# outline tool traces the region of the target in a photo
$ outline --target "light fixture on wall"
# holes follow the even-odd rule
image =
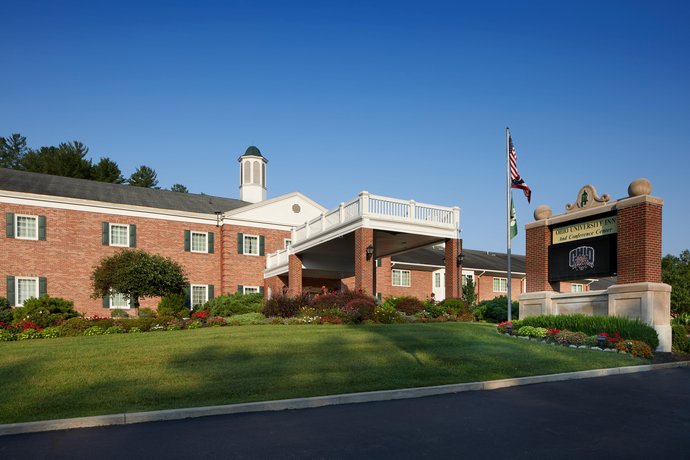
[[[215,211],[216,219],[216,227],[220,227],[220,225],[222,213],[221,211]]]
[[[373,245],[370,244],[366,249],[366,260],[370,260],[373,257],[374,253],[374,249]]]
[[[462,263],[464,259],[464,252],[463,254],[462,252],[457,255],[457,264],[458,266],[462,265]]]

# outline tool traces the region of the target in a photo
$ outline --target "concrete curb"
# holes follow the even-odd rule
[[[154,411],[130,413],[8,424],[0,425],[0,436],[27,433],[113,425],[126,425],[146,422],[176,420],[207,416],[298,409],[314,408],[333,405],[383,401],[431,396],[471,391],[492,390],[524,385],[618,375],[681,367],[690,367],[690,361],[668,363],[593,370],[479,382],[390,390],[280,400],[259,402]]]

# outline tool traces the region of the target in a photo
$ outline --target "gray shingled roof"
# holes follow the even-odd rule
[[[0,190],[4,190],[34,194],[83,199],[112,203],[191,212],[206,213],[223,212],[236,209],[251,204],[240,200],[199,194],[183,193],[117,184],[43,174],[0,168]]]
[[[464,268],[503,272],[507,272],[507,254],[487,251],[483,251],[468,249],[463,249],[464,258],[462,263]],[[429,265],[443,266],[445,254],[443,249],[439,249],[432,247],[428,247],[392,256],[393,262],[408,263],[413,263]],[[525,256],[521,255],[511,254],[511,271],[517,273],[525,273]]]

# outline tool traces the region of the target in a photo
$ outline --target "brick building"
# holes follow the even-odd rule
[[[298,192],[266,199],[267,160],[256,147],[250,147],[240,158],[240,199],[181,193],[12,170],[0,168],[0,224],[6,229],[0,236],[0,290],[15,307],[28,298],[44,294],[71,299],[82,313],[103,315],[104,309],[129,308],[129,300],[116,293],[103,299],[91,297],[91,274],[100,259],[129,246],[172,258],[184,267],[190,283],[190,304],[197,305],[219,294],[261,292],[268,296],[276,292],[318,291],[321,287],[358,289],[383,298],[394,295],[413,295],[423,299],[435,293],[437,299],[460,295],[461,275],[475,277],[480,299],[491,298],[504,290],[505,270],[500,271],[501,255],[463,249],[458,237],[459,209],[436,206],[372,195],[366,192],[330,211]],[[514,256],[514,286],[524,286],[524,257]],[[142,299],[141,306],[155,307],[159,299]],[[525,290],[513,288],[516,296]]]

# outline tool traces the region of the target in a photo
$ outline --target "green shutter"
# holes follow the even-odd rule
[[[184,251],[186,252],[190,252],[191,248],[191,234],[190,230],[184,230]]]
[[[259,292],[262,296],[264,293],[264,288],[265,287],[261,286],[259,288]]]
[[[243,254],[243,236],[245,236],[241,233],[238,233],[237,236],[237,246],[238,254]]]
[[[129,247],[136,248],[137,244],[136,243],[136,225],[134,224],[130,224],[129,227],[129,237],[130,235],[129,243]]]
[[[7,300],[10,306],[14,307],[16,302],[15,293],[15,277],[13,276],[7,276],[6,281],[7,279]]]
[[[264,256],[265,252],[265,240],[264,236],[259,236],[259,254],[260,256]]]
[[[185,297],[185,305],[187,308],[191,308],[191,285],[186,285],[186,287],[182,289]]]
[[[47,294],[47,278],[43,277],[39,277],[39,297],[46,296]]]
[[[214,232],[209,232],[208,235],[208,253],[214,253]]]
[[[102,307],[104,308],[108,308],[110,307],[109,302],[109,296],[105,295],[103,296],[102,297]]]
[[[208,300],[210,300],[214,298],[214,285],[208,285],[207,290],[208,296]]]
[[[44,216],[39,216],[38,219],[38,239],[41,240],[46,240],[46,217]]]
[[[109,245],[109,223],[107,222],[102,222],[102,245]]]
[[[376,259],[376,267],[382,267],[382,259]]]
[[[237,292],[241,294],[243,293],[243,287],[242,285],[238,285],[237,288]]]
[[[7,238],[14,238],[14,213],[12,213],[8,212],[7,214],[6,212],[6,234]]]

